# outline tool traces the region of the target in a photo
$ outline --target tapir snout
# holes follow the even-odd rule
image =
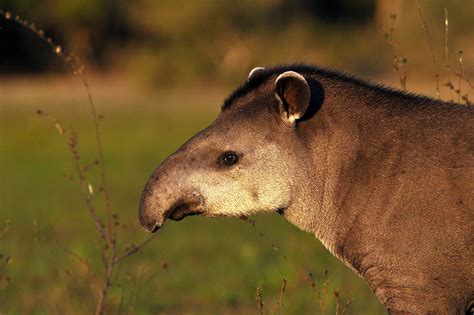
[[[185,184],[184,180],[187,176],[186,171],[185,163],[180,163],[185,153],[180,150],[164,161],[153,173],[150,177],[142,193],[139,210],[139,220],[142,226],[148,231],[154,233],[162,226],[167,219],[178,221],[189,215],[197,215],[202,213],[204,208],[204,199],[196,188]]]
[[[154,233],[161,227],[166,219],[171,219],[175,221],[181,221],[184,217],[192,215],[198,215],[202,213],[201,207],[202,208],[204,204],[203,197],[195,192],[180,199],[174,203],[167,209],[165,207],[161,208],[154,206],[158,203],[153,203],[150,198],[142,197],[140,209],[140,215],[139,217],[141,225],[148,231]]]

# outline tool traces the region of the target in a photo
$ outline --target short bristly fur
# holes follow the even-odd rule
[[[143,194],[140,209],[140,221],[149,230],[156,230],[167,218],[180,219],[189,214],[200,214],[205,216],[236,215],[276,211],[300,228],[316,235],[331,252],[363,277],[391,314],[451,314],[464,312],[474,299],[474,133],[474,108],[440,101],[374,84],[337,72],[307,65],[290,65],[255,71],[248,80],[225,100],[221,113],[214,123],[191,139],[161,165],[150,178]],[[304,115],[292,111],[303,108],[302,104],[286,104],[308,99],[297,97],[309,87],[311,96]],[[295,83],[289,85],[293,91],[276,91],[276,80],[282,75]],[[229,151],[239,157],[230,165],[220,162]],[[307,84],[298,84],[298,80],[305,80]]]

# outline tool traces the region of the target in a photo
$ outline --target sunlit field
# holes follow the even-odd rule
[[[314,237],[297,229],[276,214],[256,217],[255,226],[236,218],[207,219],[194,217],[168,224],[143,251],[121,264],[119,278],[113,278],[111,297],[115,312],[122,298],[127,311],[130,306],[137,313],[201,314],[212,313],[245,314],[258,311],[255,301],[256,288],[261,281],[265,306],[269,311],[276,307],[282,278],[289,280],[284,297],[284,310],[288,313],[310,313],[319,307],[319,302],[308,280],[308,273],[312,272],[318,285],[322,286],[326,267],[328,271],[327,309],[332,313],[336,304],[332,290],[339,289],[342,306],[352,293],[351,313],[383,313],[383,308],[361,278],[357,276],[330,255]],[[54,96],[55,90],[46,90],[40,85],[29,89],[28,98],[8,99],[11,94],[5,91],[6,102],[2,102],[0,127],[2,226],[9,221],[10,227],[1,240],[3,252],[14,258],[6,270],[11,281],[1,294],[1,311],[11,314],[32,313],[88,313],[94,308],[84,266],[69,251],[94,260],[98,259],[94,227],[83,204],[77,182],[68,178],[73,172],[73,164],[64,138],[46,121],[35,113],[38,108],[56,116],[66,128],[73,128],[78,132],[80,153],[83,158],[92,160],[96,153],[91,120],[81,85],[66,81],[59,90],[69,89],[66,101],[63,95]],[[118,95],[99,93],[98,107],[105,117],[101,124],[113,204],[125,226],[120,231],[120,239],[126,243],[143,238],[147,235],[138,224],[137,213],[140,194],[148,176],[163,158],[196,132],[215,119],[226,91],[214,92],[210,98],[197,90],[164,95],[127,95],[130,91],[117,90]],[[100,89],[100,81],[93,88]],[[15,88],[22,88],[20,81]]]
[[[101,1],[91,1],[96,4],[84,12],[71,5],[44,16],[53,19],[52,24],[38,11],[36,16],[53,30],[62,30],[59,54],[38,38],[38,29],[16,31],[38,54],[31,59],[52,69],[35,72],[8,70],[0,76],[0,314],[90,314],[96,312],[99,288],[104,278],[104,248],[87,208],[85,195],[96,205],[99,216],[107,218],[102,192],[97,143],[87,90],[63,63],[69,45],[76,50],[86,66],[87,81],[98,115],[114,228],[117,232],[118,255],[122,254],[149,236],[138,223],[138,206],[145,183],[152,172],[163,160],[197,132],[208,126],[219,115],[221,103],[231,91],[246,79],[250,68],[293,62],[313,63],[359,74],[376,82],[422,94],[468,105],[474,98],[474,48],[472,40],[472,13],[462,0],[449,3],[450,27],[448,38],[447,11],[441,1],[425,12],[429,41],[414,3],[405,2],[392,8],[379,0],[371,20],[344,25],[308,15],[300,20],[302,5],[286,12],[285,1],[263,1],[250,16],[245,14],[252,5],[244,1],[232,11],[218,1],[183,7],[173,2],[141,2],[125,16],[111,14],[111,19],[130,27],[127,40],[100,45],[108,33],[95,37],[87,18],[101,20],[93,9],[102,10]],[[188,217],[180,222],[168,222],[148,244],[116,265],[110,277],[104,314],[384,314],[385,309],[362,279],[328,252],[314,236],[300,230],[275,213],[245,219]],[[89,165],[85,185],[80,185],[74,158],[71,154],[70,134],[77,135],[77,149],[82,164]],[[275,6],[275,12],[286,23],[284,28],[266,13]],[[209,12],[223,12],[213,24],[208,22]],[[27,6],[17,6],[25,18],[29,18]],[[74,30],[74,18],[87,25]],[[62,17],[62,9],[72,15]]]

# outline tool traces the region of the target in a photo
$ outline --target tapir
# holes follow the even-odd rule
[[[473,309],[474,293],[474,107],[439,100],[390,88],[347,74],[315,66],[299,64],[266,68],[259,67],[252,70],[245,82],[226,98],[217,119],[209,126],[194,136],[163,162],[151,175],[142,194],[139,210],[139,220],[146,230],[155,233],[167,219],[180,220],[189,215],[215,216],[246,216],[257,213],[278,213],[301,229],[315,235],[329,251],[364,279],[390,314],[464,314]]]

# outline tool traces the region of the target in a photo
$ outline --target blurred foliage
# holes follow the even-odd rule
[[[66,1],[54,0],[0,0],[0,9],[11,12],[35,23],[57,42],[67,44],[67,47],[97,66],[105,65],[108,54],[113,47],[117,47],[132,36],[130,20],[127,16],[127,1],[119,0],[95,0],[91,1],[71,0]],[[4,26],[8,30],[1,32],[8,37],[7,51],[2,52],[2,59],[0,65],[3,69],[12,71],[41,72],[51,69],[51,64],[55,58],[49,54],[45,53],[42,44],[34,37],[23,29],[12,23]]]
[[[419,43],[424,40],[416,10],[416,1],[356,0],[299,0],[225,1],[209,0],[184,2],[165,0],[158,1],[146,0],[129,1],[121,0],[62,1],[56,0],[0,0],[0,8],[10,11],[36,23],[55,39],[76,53],[94,68],[129,72],[135,76],[154,84],[167,85],[205,79],[235,83],[241,76],[242,68],[247,69],[260,64],[299,62],[320,63],[370,75],[384,72],[390,69],[387,57],[389,50],[381,38],[381,25],[389,22],[390,6],[400,15],[397,25],[399,44],[409,56],[420,56],[421,61],[416,63],[426,69],[430,66],[426,50],[420,49]],[[0,71],[42,72],[52,68],[59,68],[51,54],[27,32],[1,20],[1,35],[7,44],[0,54]],[[457,49],[461,49],[460,41],[472,46],[467,37],[473,34],[471,22],[474,17],[474,4],[471,0],[437,1],[422,2],[427,19],[436,30],[435,44],[443,45],[444,27],[444,7],[448,8],[451,18],[450,43]]]

